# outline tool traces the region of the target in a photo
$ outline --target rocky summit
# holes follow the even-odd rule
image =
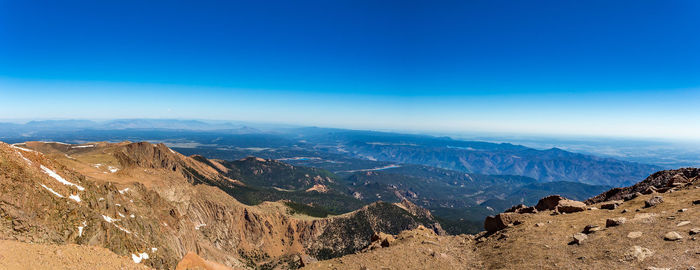
[[[243,204],[233,196],[248,186],[240,178],[283,166],[264,159],[245,159],[238,162],[257,164],[248,171],[223,162],[198,156],[185,156],[163,145],[139,142],[67,144],[39,142],[28,142],[12,145],[0,142],[0,269],[42,265],[52,269],[295,269],[576,269],[692,269],[700,266],[700,244],[698,240],[700,217],[700,169],[684,169],[659,172],[630,187],[614,189],[582,202],[555,195],[542,198],[535,206],[519,205],[485,219],[483,232],[477,234],[447,235],[431,212],[405,200],[398,203],[376,202],[346,214],[312,217],[282,201],[269,201],[256,204]],[[313,176],[298,178],[318,194],[326,194],[320,186],[333,185],[333,179]],[[259,176],[256,181],[276,181]]]

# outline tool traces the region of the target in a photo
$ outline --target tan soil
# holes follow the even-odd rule
[[[116,255],[108,249],[92,246],[87,246],[72,244],[62,245],[40,244],[34,244],[8,240],[0,240],[0,269],[72,269],[76,270],[109,269],[151,269],[147,267],[133,262],[131,258]]]

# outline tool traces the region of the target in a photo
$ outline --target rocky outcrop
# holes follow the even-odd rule
[[[651,192],[664,192],[675,187],[686,185],[700,179],[700,168],[682,168],[684,169],[659,171],[659,172],[653,174],[644,180],[631,186],[622,188],[614,188],[608,191],[585,201],[585,203],[590,204],[613,200],[621,200],[628,199],[637,193],[644,194],[648,194]]]
[[[492,233],[506,228],[512,225],[520,223],[518,219],[518,214],[514,213],[501,213],[494,216],[489,216],[485,219],[484,223],[484,227],[487,232]]]

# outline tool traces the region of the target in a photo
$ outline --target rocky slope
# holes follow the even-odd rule
[[[74,244],[103,247],[134,262],[156,268],[173,269],[189,251],[198,254],[203,260],[235,268],[294,268],[319,258],[327,259],[359,251],[367,247],[374,233],[382,232],[394,234],[423,225],[432,227],[434,231],[440,232],[439,226],[426,215],[411,215],[412,207],[381,203],[372,204],[352,213],[322,219],[290,214],[290,209],[282,203],[269,202],[254,206],[242,204],[229,195],[245,185],[225,175],[227,168],[219,163],[198,157],[186,157],[160,144],[138,143],[93,143],[78,145],[55,143],[28,142],[20,145],[0,144],[0,239],[43,244]]]
[[[515,206],[507,212],[490,218],[485,223],[486,231],[476,235],[438,236],[422,229],[403,232],[395,236],[376,237],[377,242],[362,252],[306,266],[311,269],[694,269],[700,266],[700,180],[697,168],[659,172],[641,183],[650,185],[655,184],[668,186],[668,179],[681,180],[682,184],[674,184],[671,188],[654,191],[627,200],[596,202],[589,200],[589,204],[549,195],[534,206]]]

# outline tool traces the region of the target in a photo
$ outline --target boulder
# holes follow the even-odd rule
[[[493,216],[489,216],[485,219],[484,223],[484,227],[487,232],[492,233],[503,229],[507,227],[512,224],[516,223],[520,224],[521,222],[517,218],[518,214],[514,213],[503,213]]]
[[[577,201],[565,199],[564,200],[560,200],[555,210],[558,212],[563,213],[571,213],[585,211],[587,208],[586,204],[582,202],[578,201]]]
[[[606,227],[611,227],[618,226],[625,223],[626,222],[626,218],[622,217],[618,217],[620,218],[616,218],[608,219],[606,221]]]
[[[613,210],[617,208],[622,202],[622,201],[617,200],[615,201],[611,201],[601,204],[600,207],[602,209]]]
[[[655,196],[645,201],[645,208],[647,208],[655,206],[663,202],[663,197],[661,196]]]
[[[696,205],[700,204],[700,200],[695,200],[692,202],[695,206]]]
[[[564,198],[558,195],[552,195],[543,198],[539,200],[535,207],[537,211],[551,210],[555,210],[559,203],[559,201],[564,200]]]
[[[689,230],[689,234],[692,235],[700,234],[700,228],[693,228]]]
[[[673,231],[666,233],[664,236],[664,240],[669,241],[675,241],[680,240],[683,238],[678,232]]]
[[[572,243],[575,244],[581,245],[586,239],[587,241],[588,236],[585,234],[581,233],[577,233],[573,235],[573,239]]]

